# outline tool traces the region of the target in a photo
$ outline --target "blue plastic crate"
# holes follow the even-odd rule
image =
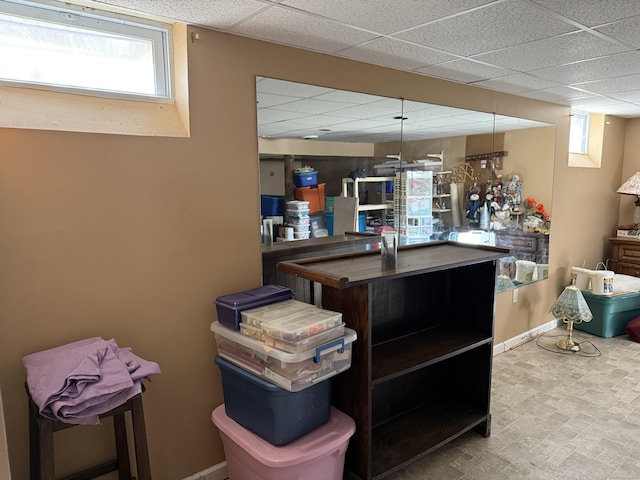
[[[319,382],[298,392],[290,392],[216,355],[215,362],[221,369],[223,393],[226,414],[238,423],[273,445],[285,445],[328,422],[331,411],[331,384],[329,380]]]

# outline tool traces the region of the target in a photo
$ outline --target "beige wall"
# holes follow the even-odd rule
[[[521,288],[519,303],[512,305],[509,294],[498,294],[496,317],[496,341],[501,341],[549,320],[548,308],[566,282],[569,266],[584,261],[591,265],[605,256],[606,238],[614,231],[619,198],[614,192],[621,179],[620,146],[599,170],[567,168],[569,112],[567,108],[293,49],[190,27],[200,33],[200,40],[188,43],[191,138],[156,138],[11,129],[0,129],[0,288],[0,375],[13,479],[28,478],[27,408],[21,359],[25,354],[93,335],[116,339],[121,346],[131,346],[136,354],[158,362],[163,370],[143,394],[153,475],[156,480],[177,480],[224,460],[221,442],[210,420],[211,410],[222,401],[220,375],[213,363],[215,343],[208,324],[217,317],[212,302],[216,296],[260,284],[261,270],[258,224],[259,210],[255,94],[256,74],[398,98],[437,103],[557,123],[550,280]],[[59,441],[60,449],[77,449],[67,457],[86,457],[94,442],[71,443],[80,435],[73,429]],[[622,145],[624,127],[616,120],[606,134]],[[70,458],[60,459],[61,471],[77,468]]]

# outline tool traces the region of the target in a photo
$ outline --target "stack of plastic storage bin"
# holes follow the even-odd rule
[[[294,231],[294,239],[306,239],[310,238],[310,218],[309,201],[304,201],[295,200],[287,202],[288,221],[287,226],[292,227]]]
[[[275,301],[251,308],[229,301],[229,296],[236,300],[238,293],[217,298],[218,322],[211,323],[211,329],[215,334],[218,351],[215,361],[222,373],[224,404],[214,410],[212,417],[222,436],[230,480],[342,480],[345,450],[355,427],[353,420],[330,406],[331,386],[329,378],[349,368],[351,364],[351,347],[356,338],[355,331],[345,327],[341,314],[300,302],[280,293]],[[274,290],[275,285],[263,287]]]

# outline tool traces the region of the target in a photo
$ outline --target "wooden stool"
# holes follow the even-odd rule
[[[100,416],[100,418],[113,417],[117,459],[66,477],[62,480],[87,480],[95,478],[117,470],[119,480],[136,480],[131,469],[124,412],[130,411],[132,421],[138,480],[151,480],[143,407],[141,395],[137,395],[123,404]],[[62,430],[79,425],[55,421],[46,418],[41,415],[37,406],[33,401],[29,393],[28,386],[25,384],[29,401],[30,476],[30,480],[55,480],[53,445],[53,433]]]

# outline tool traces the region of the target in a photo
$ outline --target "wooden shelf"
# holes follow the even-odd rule
[[[492,341],[492,338],[482,334],[472,332],[462,331],[456,328],[438,327],[372,346],[372,379],[374,385],[386,381],[451,357]],[[455,321],[450,322],[455,325]]]
[[[400,469],[434,450],[443,444],[456,438],[484,422],[488,420],[488,415],[484,412],[469,405],[460,405],[455,401],[424,405],[400,417],[374,428],[372,432],[372,451],[371,455],[372,467],[372,479],[382,478],[392,472]]]

